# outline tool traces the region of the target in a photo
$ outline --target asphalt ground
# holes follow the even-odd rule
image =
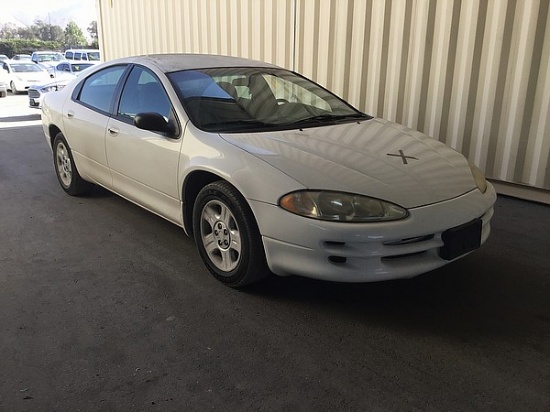
[[[454,411],[550,411],[550,206],[499,196],[490,239],[482,249],[451,265],[410,280],[368,284],[338,284],[295,277],[270,279],[244,291],[231,290],[216,282],[203,266],[193,243],[181,229],[100,188],[83,198],[68,197],[57,184],[51,154],[42,133],[37,110],[25,109],[25,96],[9,96],[0,103],[0,411],[240,411],[257,410],[316,411],[413,410]]]

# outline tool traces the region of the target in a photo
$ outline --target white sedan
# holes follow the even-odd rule
[[[70,195],[84,194],[96,183],[182,227],[189,236],[193,236],[204,264],[215,277],[228,286],[241,287],[273,273],[281,276],[296,275],[341,282],[364,282],[410,277],[438,268],[479,248],[488,239],[496,194],[479,170],[456,151],[417,131],[361,113],[327,90],[297,74],[267,63],[231,57],[173,54],[125,58],[98,65],[60,91],[45,95],[42,117],[45,136],[52,149],[55,170],[61,187]]]
[[[31,61],[19,60],[21,61],[8,61],[3,63],[2,67],[8,78],[8,88],[15,94],[26,91],[31,85],[43,83],[50,81],[51,79],[50,75],[47,71]]]
[[[88,63],[72,62],[67,61],[57,64],[53,69],[53,78],[73,78],[79,75],[83,71],[88,68],[89,68],[95,65],[92,63]]]
[[[72,79],[63,78],[65,79],[51,81],[45,84],[34,85],[30,86],[28,90],[29,106],[36,108],[41,108],[41,103],[44,95],[49,92],[56,91],[63,89]]]
[[[0,69],[0,98],[6,97],[7,95],[8,86],[9,80],[7,73],[3,70]]]

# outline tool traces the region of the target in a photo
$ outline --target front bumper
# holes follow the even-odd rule
[[[29,102],[29,106],[38,108],[41,107],[42,96],[40,92],[34,89],[30,88],[28,91]]]
[[[289,213],[276,206],[252,201],[252,207],[260,227],[268,265],[273,273],[283,276],[292,274],[326,280],[344,282],[367,282],[412,277],[443,266],[451,261],[440,258],[439,251],[444,244],[442,236],[445,231],[476,219],[481,218],[481,245],[487,240],[490,232],[490,225],[496,193],[490,185],[485,194],[474,190],[457,198],[431,205],[410,209],[410,216],[402,221],[358,224],[327,222],[304,218]]]

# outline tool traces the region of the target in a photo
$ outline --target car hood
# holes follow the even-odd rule
[[[56,86],[60,89],[64,88],[74,77],[70,79],[64,79],[52,81],[50,81],[46,83],[41,83],[32,85],[28,88],[31,89],[38,90],[49,87]]]
[[[37,72],[14,72],[13,74],[17,77],[24,80],[29,81],[38,81],[45,82],[49,80],[51,80],[51,78],[47,72],[39,72],[35,71]]]
[[[366,195],[386,200],[408,208],[435,203],[456,197],[476,188],[468,162],[462,155],[449,147],[421,133],[382,119],[372,120],[298,130],[232,134],[221,134],[222,138],[266,162],[310,189],[335,190]]]
[[[55,77],[52,77],[58,81],[64,81],[68,82],[78,76],[75,74],[67,72],[55,71],[54,69],[53,76]]]

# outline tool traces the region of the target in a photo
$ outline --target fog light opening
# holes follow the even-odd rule
[[[346,257],[340,256],[329,256],[328,259],[331,263],[339,264],[343,264],[346,263],[347,259]]]

